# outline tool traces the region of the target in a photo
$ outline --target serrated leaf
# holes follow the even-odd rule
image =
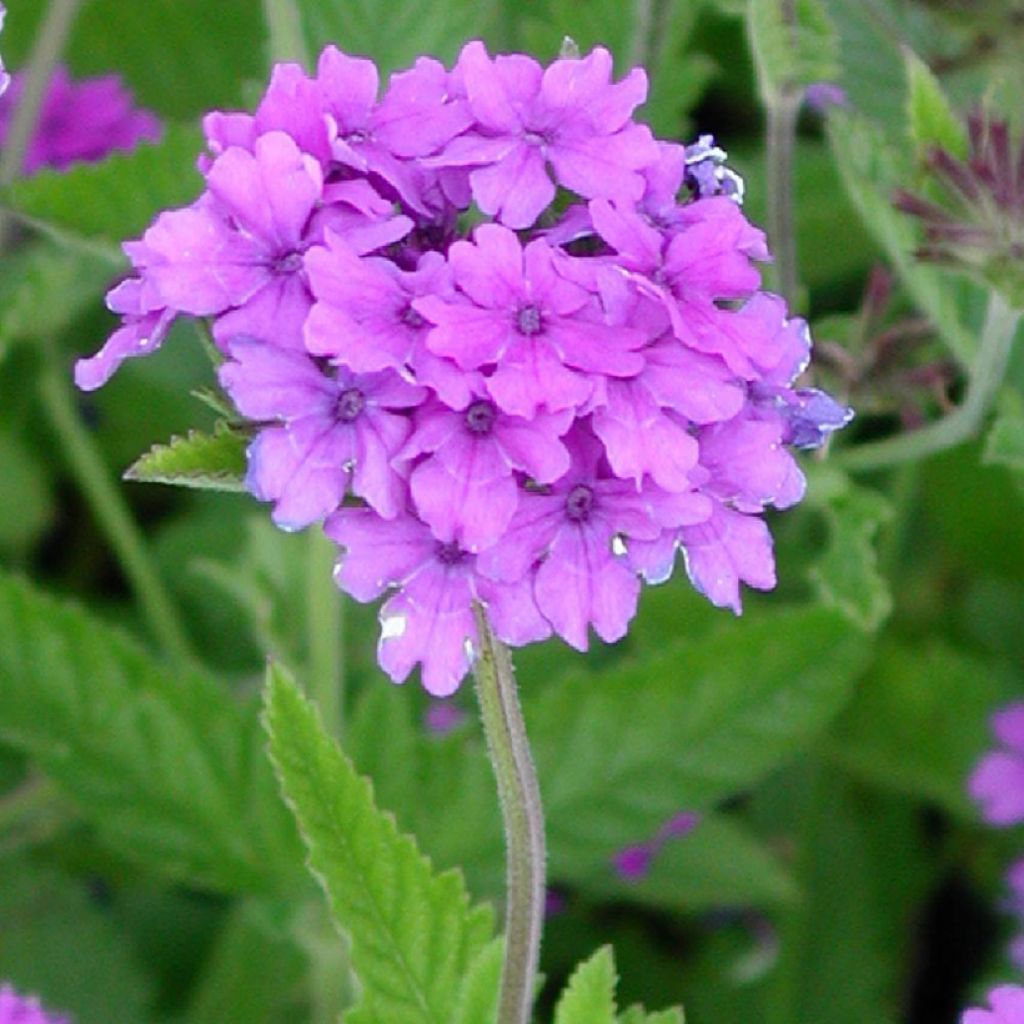
[[[1003,466],[1017,473],[1024,473],[1024,413],[1016,409],[1001,411],[994,421],[985,440],[982,457],[982,461],[987,464]]]
[[[392,0],[384,17],[377,0],[297,0],[306,30],[307,43],[315,55],[328,43],[339,45],[349,54],[367,56],[377,63],[382,76],[410,65],[421,55],[433,55],[447,62],[454,58],[463,41],[482,35],[497,10],[497,0],[450,0],[440,5],[434,0]]]
[[[963,120],[955,113],[939,82],[928,66],[910,48],[904,48],[904,59],[908,84],[907,105],[907,118],[910,137],[921,154],[935,145],[962,159],[966,157],[968,149],[967,134]]]
[[[233,492],[245,491],[247,435],[220,421],[215,427],[213,435],[191,430],[186,437],[174,437],[167,445],[157,445],[135,462],[124,474],[125,479],[140,482],[162,483],[193,488]]]
[[[888,582],[879,572],[875,538],[880,527],[892,518],[892,505],[881,494],[861,487],[850,487],[846,492],[835,495],[823,506],[830,533],[827,550],[810,571],[812,582],[825,603],[837,608],[857,627],[867,631],[876,630],[888,617],[892,609],[892,597]]]
[[[762,95],[767,100],[815,82],[833,80],[838,74],[838,38],[825,4],[820,0],[747,0],[747,30]]]
[[[163,139],[157,144],[142,144],[130,153],[115,153],[99,163],[77,165],[66,170],[45,170],[17,180],[0,193],[0,202],[33,221],[58,232],[115,245],[142,232],[159,211],[184,205],[195,199],[202,189],[202,180],[195,168],[196,158],[202,150],[202,135],[196,126],[172,126],[166,127]]]
[[[173,877],[221,890],[276,891],[291,889],[301,877],[301,856],[292,824],[275,791],[274,777],[260,755],[260,728],[253,710],[236,705],[213,679],[194,670],[172,676],[125,635],[73,605],[57,602],[19,581],[0,576],[0,740],[27,754],[70,796],[112,847]]]
[[[437,875],[410,837],[400,833],[391,814],[378,810],[370,781],[358,775],[349,760],[326,734],[315,711],[281,669],[272,665],[268,672],[264,721],[270,740],[270,752],[284,795],[294,812],[308,849],[310,867],[323,885],[338,924],[352,939],[352,966],[362,986],[362,1001],[345,1019],[352,1022],[451,1024],[458,1000],[460,982],[491,937],[493,928],[492,912],[488,906],[471,907],[461,874],[453,870]]]
[[[897,271],[913,302],[929,319],[952,354],[963,366],[971,366],[977,344],[974,334],[964,323],[959,306],[979,290],[969,282],[917,262],[913,255],[918,243],[914,224],[892,206],[891,197],[894,189],[912,179],[913,171],[903,154],[898,154],[886,140],[879,128],[860,115],[837,110],[832,112],[827,123],[828,135],[844,186],[870,232],[885,252],[889,261]]]
[[[576,968],[559,1000],[555,1011],[554,1024],[615,1024],[616,1011],[615,992],[617,977],[611,946],[604,946]]]
[[[504,937],[498,936],[491,940],[480,952],[469,968],[460,989],[454,1024],[493,1024],[496,1017],[504,950]]]

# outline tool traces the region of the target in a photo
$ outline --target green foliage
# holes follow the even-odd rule
[[[253,710],[236,705],[211,678],[194,670],[172,675],[125,636],[74,606],[59,603],[19,581],[0,576],[0,688],[0,739],[30,756],[63,788],[112,846],[172,876],[219,889],[277,890],[296,881],[298,855],[293,828],[274,790],[273,776],[260,755],[259,726]]]
[[[907,105],[907,115],[910,137],[917,147],[919,153],[924,153],[930,148],[936,146],[943,148],[961,159],[966,157],[968,148],[966,129],[963,120],[957,116],[937,79],[928,66],[911,50],[905,48],[904,55],[908,82]]]
[[[1015,408],[1006,408],[999,413],[993,423],[985,440],[982,456],[984,463],[1006,467],[1018,474],[1024,473],[1024,412]]]
[[[500,980],[503,963],[504,937],[496,937],[483,947],[469,967],[462,984],[455,1013],[454,1024],[492,1024],[497,1013]]]
[[[151,1019],[152,984],[108,913],[104,912],[91,897],[86,884],[53,867],[39,867],[25,857],[5,857],[0,874],[0,920],[3,924],[3,936],[0,942],[0,978],[24,992],[37,994],[50,1006],[72,1014],[77,1024],[143,1024]]]
[[[433,0],[396,0],[389,4],[385,16],[376,0],[297,0],[306,30],[306,37],[311,52],[317,54],[329,42],[339,46],[347,53],[372,57],[383,75],[410,66],[419,55],[432,55],[449,62],[454,58],[463,42],[483,34],[496,16],[498,0],[452,0],[440,5]]]
[[[28,178],[17,180],[0,194],[0,201],[29,220],[62,236],[74,236],[101,245],[99,251],[116,260],[113,247],[123,240],[140,234],[160,210],[184,205],[195,199],[201,188],[201,180],[195,168],[196,159],[202,148],[202,136],[195,126],[171,126],[166,128],[161,143],[141,145],[130,153],[117,153],[99,163],[81,164],[65,171],[43,170]]]
[[[140,482],[162,483],[200,489],[237,492],[245,490],[246,450],[249,438],[243,432],[233,429],[223,421],[218,421],[212,434],[190,431],[187,437],[174,437],[167,445],[158,445],[142,456],[124,473],[125,479]]]
[[[377,809],[370,781],[358,775],[350,762],[325,733],[316,713],[283,671],[272,666],[267,677],[265,723],[270,739],[270,751],[285,797],[295,814],[308,849],[310,867],[324,887],[339,925],[352,938],[352,965],[362,986],[362,1002],[346,1018],[351,1021],[402,1024],[409,1022],[449,1023],[456,1011],[460,983],[490,938],[493,926],[490,907],[472,907],[459,872],[436,874],[410,838],[399,833],[392,816]]]
[[[76,75],[102,75],[115,69],[125,76],[139,103],[171,118],[189,118],[215,107],[240,105],[245,81],[265,73],[260,46],[260,23],[252,0],[150,0],[137,4],[127,4],[120,0],[91,0],[82,5],[68,44],[68,60]],[[46,0],[19,0],[4,25],[4,58],[9,67],[17,68],[24,64],[47,4]]]
[[[838,72],[838,37],[823,0],[747,0],[747,32],[757,71],[761,95],[768,103],[773,98],[815,82],[834,79]]]
[[[598,950],[586,961],[579,965],[572,975],[556,1006],[554,1024],[615,1024],[616,1009],[615,1000],[615,991],[617,976],[611,947],[605,946]]]
[[[829,528],[829,539],[825,552],[810,570],[811,578],[823,601],[841,611],[855,625],[867,631],[876,630],[888,617],[892,608],[892,598],[887,580],[879,571],[875,540],[880,527],[892,518],[892,505],[880,493],[851,484],[848,479],[837,475],[838,487],[821,504]]]
[[[17,500],[0,504],[0,551],[23,551],[40,538],[54,520],[55,504],[51,475],[38,459],[36,454],[20,434],[3,425],[0,429],[0,467],[8,494],[17,495]]]
[[[829,750],[846,769],[879,787],[891,789],[937,804],[952,815],[972,821],[977,815],[965,793],[965,781],[981,753],[991,743],[987,717],[999,702],[1011,699],[1014,690],[1012,678],[1001,666],[970,656],[936,639],[914,645],[891,643],[885,646],[859,689],[855,699],[839,721]]]

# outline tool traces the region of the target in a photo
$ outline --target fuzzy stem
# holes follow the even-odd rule
[[[310,66],[309,54],[302,30],[301,16],[293,0],[263,0],[264,16],[268,32],[268,49],[272,63],[290,61],[296,62],[308,70]]]
[[[836,461],[845,469],[857,471],[875,470],[924,458],[967,441],[977,433],[1003,381],[1021,313],[1009,305],[999,292],[993,291],[990,295],[986,318],[964,401],[954,412],[923,428],[882,440],[852,447],[836,454]]]
[[[40,382],[40,393],[44,407],[69,467],[117,558],[135,594],[153,635],[170,656],[182,663],[192,661],[192,652],[176,610],[151,559],[140,529],[130,512],[119,489],[113,482],[95,443],[82,424],[67,375],[56,352],[48,351]]]
[[[792,310],[798,298],[797,251],[793,199],[793,162],[797,122],[802,96],[801,90],[784,88],[766,100],[767,221],[770,242],[774,257],[775,286]]]
[[[309,689],[319,706],[321,714],[331,734],[339,739],[342,731],[344,715],[344,685],[343,602],[339,591],[332,579],[331,566],[335,553],[333,547],[319,528],[309,528],[307,540],[306,594],[307,604],[307,645],[309,664]]]
[[[497,1024],[529,1024],[536,982],[544,910],[546,858],[543,815],[539,786],[519,703],[515,678],[509,652],[493,633],[483,606],[473,606],[481,646],[473,673],[489,752],[497,783],[505,831],[507,863],[507,887],[505,953],[501,982]]]

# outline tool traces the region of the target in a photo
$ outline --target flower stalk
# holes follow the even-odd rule
[[[546,858],[543,814],[539,786],[519,702],[513,668],[507,648],[495,637],[483,607],[477,602],[473,607],[481,647],[474,668],[475,683],[490,757],[497,781],[506,840],[507,864],[507,886],[505,954],[501,980],[497,1024],[529,1024],[537,976],[544,907]]]
[[[798,294],[797,252],[793,194],[793,165],[797,122],[803,92],[797,89],[779,90],[766,103],[767,216],[769,236],[775,260],[774,269],[777,289],[791,307],[797,303]]]

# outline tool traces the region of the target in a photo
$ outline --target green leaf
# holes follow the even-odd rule
[[[152,981],[132,955],[130,944],[117,928],[111,915],[103,911],[90,893],[88,885],[50,867],[43,867],[23,859],[5,858],[0,876],[0,919],[3,923],[3,939],[0,943],[0,977],[23,992],[37,994],[49,1007],[70,1013],[78,1024],[143,1024],[150,1019],[146,1009],[152,998]]]
[[[877,629],[888,617],[892,609],[892,597],[887,580],[879,573],[875,537],[880,527],[892,517],[892,505],[880,493],[851,485],[824,503],[823,508],[830,534],[828,545],[824,554],[810,570],[810,577],[823,601],[839,610],[857,627],[869,632]]]
[[[52,469],[26,441],[22,433],[3,424],[0,428],[0,473],[8,494],[17,496],[16,501],[4,502],[0,507],[0,551],[25,550],[40,539],[53,520],[56,506]]]
[[[1017,473],[1024,473],[1024,412],[1018,409],[1004,409],[998,414],[991,427],[985,440],[982,456],[982,461],[987,464],[1003,466]]]
[[[47,240],[31,241],[4,259],[4,271],[0,278],[0,309],[4,310],[0,323],[0,354],[7,344],[31,338],[54,339],[87,307],[100,305],[102,296],[113,275],[113,264],[95,253],[59,247]]]
[[[921,155],[934,145],[947,150],[960,159],[967,157],[968,145],[964,122],[954,111],[939,82],[928,66],[910,48],[904,48],[904,59],[908,84],[907,113],[909,135]]]
[[[991,742],[987,717],[1001,699],[1009,699],[1013,692],[1012,678],[995,664],[971,657],[934,638],[927,642],[908,645],[888,644],[862,682],[854,702],[838,723],[828,751],[842,766],[874,784],[933,802],[962,819],[974,820],[976,813],[965,792],[965,781],[978,757]]]
[[[166,117],[185,119],[215,108],[236,107],[242,100],[245,80],[265,77],[266,69],[260,44],[261,25],[252,0],[147,0],[143,3],[127,4],[122,0],[89,0],[79,11],[67,45],[67,60],[76,76],[109,74],[113,69],[124,75],[138,102]],[[25,63],[47,6],[46,0],[18,0],[17,15],[8,18],[4,28],[4,58],[9,67],[18,67]]]
[[[447,62],[454,59],[463,41],[480,36],[495,16],[498,5],[497,0],[447,0],[442,5],[433,0],[392,0],[384,17],[377,0],[297,0],[305,24],[307,41],[313,54],[318,54],[323,46],[333,42],[350,54],[368,56],[378,64],[382,76],[411,65],[419,55],[433,55]]]
[[[196,157],[202,151],[202,136],[197,128],[190,126],[167,126],[161,143],[141,145],[129,153],[117,153],[98,163],[77,165],[67,170],[45,170],[26,178],[18,179],[0,193],[0,202],[45,228],[110,245],[140,234],[160,210],[184,205],[194,200],[201,190],[203,182],[195,168]]]
[[[845,188],[864,222],[898,272],[913,302],[930,320],[947,347],[962,365],[971,366],[977,343],[973,332],[964,324],[960,309],[978,289],[969,282],[918,262],[912,257],[918,241],[914,224],[891,205],[893,189],[912,180],[913,171],[902,154],[898,154],[886,140],[879,129],[862,116],[841,111],[832,111],[827,126],[829,138]]]
[[[634,1005],[629,1008],[619,1017],[618,1024],[685,1024],[682,1008],[673,1008],[657,1012],[647,1013],[642,1006]]]
[[[555,1011],[554,1024],[615,1024],[616,1013],[615,992],[617,977],[611,946],[604,946],[576,968],[559,1000]]]
[[[455,1017],[454,1024],[493,1024],[496,1017],[504,950],[504,938],[499,935],[486,944],[470,965],[461,987]]]
[[[767,100],[811,83],[834,79],[838,73],[838,38],[825,4],[820,0],[747,0],[747,32],[757,71],[761,96]]]
[[[154,482],[201,489],[235,492],[245,491],[246,453],[249,437],[242,432],[231,428],[223,421],[218,421],[212,435],[191,430],[186,437],[174,437],[167,445],[157,445],[135,462],[124,474],[125,479],[140,482]]]
[[[261,736],[255,713],[234,703],[214,680],[194,670],[173,677],[125,635],[78,608],[46,597],[23,583],[0,574],[0,740],[31,756],[68,794],[113,847],[173,877],[223,890],[278,891],[291,888],[301,877],[301,860],[294,829],[275,791],[273,776],[260,754]]]
[[[270,751],[285,797],[295,814],[308,849],[310,866],[328,895],[335,918],[352,940],[352,966],[363,987],[362,1002],[346,1018],[353,1022],[450,1024],[456,1010],[460,983],[490,938],[494,928],[489,906],[471,907],[461,875],[455,870],[437,875],[410,837],[400,834],[392,816],[377,809],[370,781],[358,775],[349,760],[327,736],[314,709],[282,671],[272,665],[267,678],[265,724],[270,740]]]

